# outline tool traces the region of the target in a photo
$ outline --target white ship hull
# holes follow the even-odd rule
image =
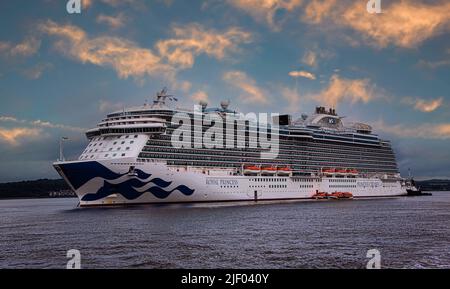
[[[211,169],[188,167],[170,167],[163,163],[153,162],[136,162],[134,158],[87,161],[59,162],[54,164],[56,169],[76,193],[80,201],[80,206],[96,206],[130,204],[161,203],[214,202],[310,199],[317,192],[350,192],[354,198],[363,197],[388,197],[406,195],[407,193],[400,180],[383,180],[379,178],[367,178],[351,177],[347,178],[319,177],[260,176],[253,176],[233,175],[232,170],[222,169]],[[130,166],[136,169],[130,171]]]

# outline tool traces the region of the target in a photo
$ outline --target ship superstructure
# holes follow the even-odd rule
[[[344,193],[353,197],[375,197],[405,195],[406,188],[398,170],[394,154],[389,141],[380,139],[368,124],[358,123],[346,124],[334,109],[319,107],[310,115],[302,114],[297,120],[288,115],[277,116],[272,120],[278,124],[264,124],[265,130],[261,129],[261,123],[244,117],[229,107],[229,102],[224,100],[219,107],[208,107],[205,102],[193,109],[172,109],[167,102],[176,99],[164,90],[158,93],[152,104],[128,108],[108,114],[96,127],[85,132],[90,142],[76,161],[59,161],[54,164],[55,168],[77,194],[82,206],[139,203],[238,201],[278,200],[311,198],[320,194]],[[224,135],[220,138],[213,136],[214,147],[206,144],[204,138],[210,128],[217,124],[218,117],[225,121],[219,131]],[[277,140],[276,157],[260,157],[269,150],[263,145],[272,141]],[[181,132],[188,137],[181,147],[174,144],[175,134]],[[189,118],[181,122],[176,118],[180,114]],[[215,121],[204,122],[211,116],[216,116]],[[229,119],[233,120],[231,127],[226,125]]]

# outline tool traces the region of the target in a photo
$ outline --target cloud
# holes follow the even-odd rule
[[[135,0],[87,0],[82,0],[82,9],[87,9],[93,6],[94,2],[100,2],[107,5],[114,7],[117,7],[123,5],[130,5],[136,7],[142,7],[144,4],[141,2],[143,1]]]
[[[41,134],[41,130],[36,128],[27,128],[23,127],[9,128],[0,127],[0,141],[5,142],[10,145],[15,146],[19,145],[21,139],[26,138],[37,138]]]
[[[407,97],[402,99],[402,102],[406,104],[411,105],[417,110],[424,112],[432,112],[439,108],[443,103],[443,98],[442,98],[427,100],[419,98],[413,98]]]
[[[82,9],[86,9],[92,6],[93,0],[83,0],[81,1],[82,5]]]
[[[127,78],[131,76],[138,77],[142,77],[147,75],[156,76],[162,75],[173,80],[175,73],[175,68],[162,62],[160,57],[154,53],[149,49],[142,48],[132,41],[117,37],[101,37],[89,38],[87,34],[80,28],[70,25],[60,25],[50,20],[38,25],[41,31],[57,38],[55,44],[55,48],[61,53],[84,63],[89,63],[100,66],[111,67],[117,72],[120,78]]]
[[[280,30],[281,24],[276,22],[276,15],[282,12],[291,12],[302,5],[302,0],[228,0],[227,2],[233,6],[251,15],[255,20],[260,22],[264,22],[270,27],[274,30]]]
[[[302,61],[305,65],[306,64],[311,67],[317,67],[317,53],[316,53],[313,51],[308,51],[303,55],[302,60]]]
[[[135,0],[102,0],[100,1],[111,6],[116,7],[120,5],[129,4],[135,4],[139,2]]]
[[[97,23],[99,23],[107,25],[113,29],[117,29],[122,27],[125,25],[126,19],[125,15],[122,13],[120,13],[114,16],[111,16],[103,14],[98,15],[96,19]]]
[[[156,47],[160,55],[171,64],[183,68],[189,68],[193,66],[195,57],[202,53],[220,60],[224,58],[228,53],[237,51],[240,44],[251,42],[252,38],[251,34],[236,27],[229,28],[228,30],[222,32],[211,29],[206,29],[202,26],[198,24],[191,24],[183,26],[174,26],[173,29],[174,38],[165,40],[158,41]]]
[[[245,72],[239,71],[229,71],[224,74],[223,78],[227,83],[233,87],[238,89],[242,92],[240,96],[244,102],[252,102],[260,104],[265,104],[269,103],[269,98],[268,100],[267,94],[262,88],[258,87],[255,80],[248,76]]]
[[[99,103],[99,111],[103,113],[106,112],[110,112],[119,110],[125,107],[125,105],[121,102],[114,103],[106,100],[100,100]]]
[[[13,116],[4,116],[0,115],[0,122],[9,122],[11,123],[22,124],[36,127],[45,128],[60,129],[70,131],[78,132],[82,132],[86,130],[85,128],[84,128],[69,126],[61,124],[57,124],[46,121],[39,120],[29,120],[19,119]]]
[[[348,100],[352,103],[355,103],[360,101],[366,103],[373,99],[375,97],[373,87],[370,83],[369,79],[348,79],[342,78],[338,75],[334,74],[331,78],[328,86],[318,93],[310,95],[309,97],[324,104],[332,107],[336,107],[338,103]]]
[[[300,18],[303,22],[313,25],[319,25],[324,28],[326,32],[333,31],[335,27],[345,28],[349,28],[357,32],[362,40],[369,44],[379,48],[383,48],[392,45],[405,48],[411,48],[416,47],[425,41],[450,30],[450,2],[444,0],[430,1],[426,3],[414,0],[403,0],[387,2],[382,2],[382,14],[372,14],[368,13],[366,7],[367,1],[325,0],[310,0],[303,10],[303,12]],[[352,47],[360,43],[347,34],[343,36],[352,42]]]
[[[285,87],[283,87],[280,89],[282,97],[286,99],[289,105],[288,107],[288,111],[291,112],[298,112],[300,109],[300,105],[301,97],[299,93],[298,93],[296,89],[292,89]]]
[[[383,120],[381,120],[373,124],[378,130],[401,137],[410,138],[436,139],[450,139],[450,123],[434,124],[423,124],[415,126],[406,126],[402,124],[385,124]]]
[[[314,0],[309,2],[306,6],[304,10],[304,13],[302,17],[302,20],[308,23],[316,24],[320,23],[328,16],[335,6],[337,1],[338,0],[317,0],[319,1]]]
[[[40,63],[34,66],[23,70],[23,73],[27,78],[35,80],[40,78],[45,70],[47,70],[53,67],[54,66],[50,63]]]
[[[296,78],[301,77],[307,78],[313,80],[317,79],[315,78],[317,77],[313,74],[309,72],[305,71],[291,71],[290,73],[289,71],[289,76]]]
[[[200,90],[196,92],[191,96],[191,100],[192,99],[197,102],[203,101],[208,102],[209,100],[208,94],[204,91],[202,90]]]
[[[440,1],[436,4],[426,4],[411,0],[399,0],[383,7],[383,13],[379,14],[369,14],[366,10],[366,3],[357,1],[353,5],[346,7],[342,14],[336,13],[332,16],[336,22],[349,27],[357,31],[370,43],[381,48],[392,44],[400,47],[409,48],[415,47],[430,38],[449,30],[450,26],[450,2],[446,1]]]
[[[450,66],[450,59],[442,59],[444,60],[432,61],[421,60],[418,62],[418,66],[421,67],[432,69],[440,68],[441,67],[446,66]]]
[[[206,54],[220,60],[224,58],[231,52],[237,51],[239,44],[251,41],[251,34],[235,27],[222,32],[211,29],[206,29],[198,24],[191,24],[181,27],[177,26],[173,27],[174,38],[158,41],[155,46],[156,52],[150,49],[141,47],[131,41],[118,37],[101,36],[97,37],[89,37],[86,32],[77,26],[69,25],[61,25],[49,20],[39,25],[40,31],[56,38],[54,45],[55,49],[64,55],[81,62],[114,69],[120,78],[125,78],[133,77],[138,80],[142,80],[147,76],[163,78],[171,84],[172,88],[181,90],[186,92],[191,88],[191,83],[187,81],[180,82],[176,80],[176,75],[180,70],[192,67],[196,56]]]
[[[39,49],[41,44],[40,40],[34,37],[27,37],[23,42],[15,44],[13,44],[9,42],[0,42],[0,53],[4,54],[4,56],[13,57],[28,57],[34,55]]]

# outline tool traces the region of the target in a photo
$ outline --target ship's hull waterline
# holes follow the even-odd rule
[[[405,188],[399,180],[383,180],[379,178],[345,177],[324,177],[260,176],[256,175],[250,176],[234,175],[229,171],[221,169],[204,169],[192,167],[170,167],[162,163],[144,162],[135,162],[131,159],[117,159],[113,161],[88,161],[58,162],[54,164],[55,168],[76,193],[80,201],[80,206],[97,206],[158,203],[183,203],[210,202],[292,200],[311,199],[318,192],[350,192],[354,198],[365,197],[394,197],[408,194]],[[135,169],[130,172],[130,167]]]

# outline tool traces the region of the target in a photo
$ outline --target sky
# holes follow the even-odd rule
[[[69,14],[66,9],[67,0],[1,0],[0,9],[0,182],[58,177],[51,164],[59,155],[59,140],[63,135],[70,138],[65,144],[66,158],[76,158],[87,144],[84,131],[95,126],[107,113],[129,106],[142,105],[164,87],[179,98],[178,106],[189,107],[201,100],[207,100],[210,106],[217,106],[221,100],[231,100],[230,108],[245,112],[267,112],[290,113],[297,117],[304,113],[311,113],[316,105],[336,108],[338,114],[344,116],[344,121],[369,123],[381,137],[391,140],[402,175],[407,177],[409,168],[416,178],[450,178],[450,1],[381,0],[381,13],[369,13],[366,8],[367,0],[188,0],[82,0],[81,14]]]

